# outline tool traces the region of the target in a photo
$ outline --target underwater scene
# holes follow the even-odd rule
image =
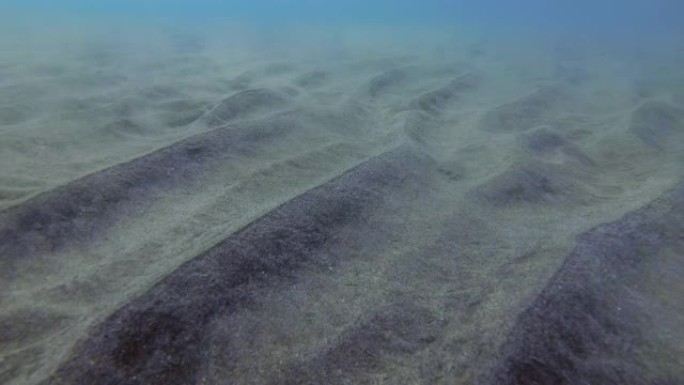
[[[684,385],[684,1],[675,0],[62,0],[0,0],[0,384],[11,385],[414,384],[479,385]]]

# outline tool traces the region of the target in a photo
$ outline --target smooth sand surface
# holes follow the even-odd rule
[[[23,43],[4,41],[0,82],[0,383],[13,384],[583,384],[674,384],[684,380],[684,302],[675,294],[684,291],[684,181],[684,96],[676,63],[653,55],[645,59],[618,47],[608,52],[591,41],[527,36],[494,40],[484,35],[373,30],[339,32],[300,30],[264,37],[239,28],[218,32],[151,29],[147,31],[46,36],[27,34]]]

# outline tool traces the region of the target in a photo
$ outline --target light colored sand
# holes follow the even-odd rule
[[[400,377],[412,384],[431,379],[436,383],[471,383],[488,364],[518,312],[547,282],[573,247],[575,235],[641,207],[671,188],[683,176],[684,120],[681,88],[662,80],[664,73],[634,73],[653,64],[625,62],[620,53],[596,54],[598,48],[586,42],[577,49],[583,54],[567,57],[554,50],[555,40],[499,39],[496,44],[455,33],[410,36],[404,31],[321,32],[291,31],[271,40],[243,29],[218,31],[172,31],[152,29],[111,33],[111,29],[85,36],[75,29],[70,36],[36,36],[20,48],[4,42],[0,85],[0,209],[10,210],[30,204],[37,195],[165,148],[202,134],[239,135],[238,152],[212,157],[187,176],[156,187],[132,207],[124,209],[87,241],[33,254],[2,266],[0,325],[26,323],[0,335],[0,383],[39,383],[70,358],[72,350],[100,321],[147,290],[181,265],[275,208],[382,153],[406,145],[435,162],[415,186],[387,196],[368,222],[345,229],[339,237],[347,243],[330,248],[344,255],[330,272],[299,272],[296,284],[265,285],[254,289],[257,305],[217,318],[211,333],[214,342],[230,337],[232,351],[240,353],[227,362],[218,342],[213,344],[202,377],[209,383],[222,383],[227,377],[272,383],[295,367],[317,376],[310,362],[368,314],[400,299],[430,310],[445,326],[432,346],[409,355],[382,357],[380,369],[355,375],[393,384]],[[377,243],[371,242],[370,230],[384,234]],[[643,110],[648,121],[638,125],[638,113]]]

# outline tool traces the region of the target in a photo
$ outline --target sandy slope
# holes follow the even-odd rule
[[[683,303],[672,294],[682,290],[684,109],[679,88],[661,79],[669,72],[653,74],[620,54],[597,56],[591,45],[560,43],[511,47],[465,38],[367,41],[341,38],[323,50],[318,42],[287,52],[251,40],[225,47],[199,35],[172,33],[142,45],[103,41],[71,42],[67,52],[18,53],[0,69],[0,382],[11,384],[372,383],[504,383],[508,384],[595,383],[666,384],[684,380]]]

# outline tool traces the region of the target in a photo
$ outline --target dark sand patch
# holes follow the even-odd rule
[[[658,298],[657,292],[664,290],[681,291],[681,281],[661,281],[656,277],[663,272],[658,268],[666,264],[669,268],[682,269],[682,246],[684,190],[680,184],[676,189],[646,207],[609,224],[602,225],[579,237],[577,246],[539,296],[518,319],[504,350],[504,357],[493,381],[498,384],[570,384],[589,383],[612,384],[656,384],[677,383],[684,379],[681,323],[681,307],[671,307],[670,300]],[[669,285],[667,289],[658,286]]]

